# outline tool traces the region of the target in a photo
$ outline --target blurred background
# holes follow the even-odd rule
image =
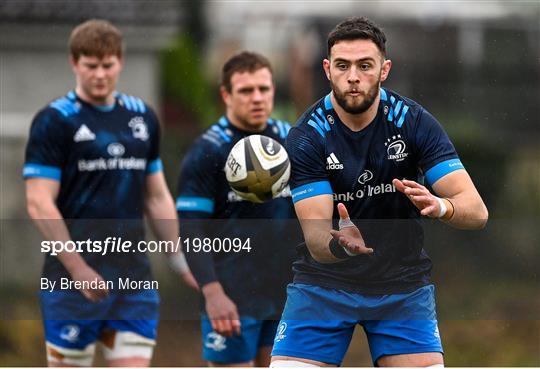
[[[174,196],[181,157],[195,137],[224,112],[217,89],[222,64],[230,55],[245,49],[262,53],[272,61],[277,89],[275,117],[293,122],[310,105],[329,90],[320,64],[326,53],[326,35],[339,21],[349,16],[367,16],[383,27],[388,39],[388,56],[394,64],[385,86],[419,102],[442,122],[491,212],[488,227],[482,232],[460,232],[434,222],[426,222],[426,248],[434,260],[441,334],[446,348],[446,366],[540,366],[540,119],[540,2],[536,1],[248,1],[102,0],[1,0],[0,9],[0,366],[41,366],[46,364],[36,293],[42,259],[36,233],[27,220],[21,174],[26,138],[34,113],[75,86],[68,61],[67,40],[73,26],[91,17],[111,20],[124,34],[127,46],[126,64],[118,90],[144,98],[159,113],[164,130],[162,153],[167,179]],[[167,267],[164,256],[152,254],[154,271],[160,281],[165,320],[161,322],[154,362],[156,366],[202,366],[200,336],[197,319],[184,319],[181,311],[173,311],[168,301],[179,301],[186,310],[198,305],[198,296],[181,285]],[[366,340],[358,329],[343,366],[371,366]]]

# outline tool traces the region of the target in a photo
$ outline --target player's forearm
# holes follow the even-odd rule
[[[324,263],[334,263],[340,261],[330,252],[329,245],[332,238],[330,233],[331,227],[331,221],[311,220],[305,220],[301,222],[304,230],[304,236],[306,243],[311,255],[317,262]]]
[[[317,261],[321,263],[334,263],[340,261],[330,252],[329,243],[333,236],[329,233],[332,229],[332,218],[334,207],[333,197],[329,194],[325,194],[305,199],[295,203],[295,210],[300,221],[306,243],[312,257]]]
[[[212,252],[197,252],[192,248],[185,250],[185,256],[190,270],[198,285],[202,288],[208,284],[218,281]],[[189,211],[185,212],[180,211],[178,215],[180,223],[180,233],[183,240],[190,239],[203,239],[209,237],[207,228],[208,224],[208,218],[209,214],[204,212],[193,212]]]
[[[442,199],[444,200],[448,210],[441,220],[458,229],[466,229],[470,230],[481,229],[486,225],[489,216],[487,208],[478,194],[463,194],[450,198]]]
[[[212,253],[199,252],[195,252],[186,252],[186,259],[188,263],[190,269],[193,275],[199,286],[203,289],[207,286],[215,283],[219,283],[215,268],[213,257]]]
[[[60,211],[52,200],[45,199],[41,200],[30,197],[27,200],[27,210],[30,217],[34,222],[45,239],[65,242],[71,239],[69,232]]]
[[[45,239],[64,242],[71,240],[70,235],[64,220],[59,210],[52,200],[40,200],[29,197],[27,203],[27,207],[28,213]],[[71,275],[75,270],[79,270],[87,265],[83,258],[78,253],[63,251],[57,254],[57,258]]]
[[[448,211],[442,216],[441,220],[456,228],[473,230],[483,228],[487,222],[488,216],[488,211],[480,195],[476,189],[468,173],[464,170],[456,170],[444,176],[435,182],[432,186],[435,193],[444,203]],[[407,181],[403,181],[404,184],[408,185]]]
[[[146,198],[145,208],[145,212],[153,232],[158,239],[176,242],[178,237],[178,225],[177,214],[175,209],[173,200],[171,195],[168,192]]]

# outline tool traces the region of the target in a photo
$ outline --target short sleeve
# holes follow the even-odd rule
[[[289,183],[291,190],[293,202],[297,202],[303,199],[319,195],[333,193],[330,185],[325,166],[325,150],[324,143],[310,135],[300,129],[295,127],[290,131],[285,143],[291,164],[291,178]]]
[[[464,168],[452,143],[440,123],[426,110],[422,109],[419,119],[415,138],[419,157],[419,166],[426,178],[427,182],[430,186],[447,174],[456,170]]]
[[[36,115],[31,125],[30,132],[25,154],[25,163],[23,169],[23,176],[25,179],[32,178],[46,178],[60,181],[63,168],[66,160],[67,152],[70,147],[70,142],[66,140],[67,134],[70,130],[53,109],[45,109]]]
[[[219,175],[219,164],[220,160],[218,150],[214,145],[203,140],[199,139],[187,153],[182,162],[180,176],[178,182],[178,196],[176,202],[176,207],[180,218],[206,218],[212,215],[214,211],[214,204],[217,188],[217,179]]]

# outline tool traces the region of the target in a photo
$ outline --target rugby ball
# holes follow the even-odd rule
[[[287,186],[290,175],[290,162],[286,151],[280,143],[269,137],[261,135],[250,135],[237,142],[232,149],[228,156],[225,166],[225,172],[227,180],[232,190],[242,198],[251,202],[260,203],[267,201],[278,196],[283,190]]]

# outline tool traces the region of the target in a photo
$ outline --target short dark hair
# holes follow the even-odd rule
[[[231,82],[231,78],[234,73],[250,72],[251,73],[263,68],[267,68],[272,73],[272,68],[270,63],[267,58],[257,53],[245,51],[243,51],[231,57],[224,65],[222,69],[222,74],[221,85],[230,93],[232,88]]]
[[[350,17],[338,24],[329,34],[327,40],[327,49],[328,57],[330,57],[332,47],[340,41],[362,39],[370,40],[374,42],[384,58],[386,54],[386,37],[382,29],[369,19],[364,17]]]
[[[70,36],[69,43],[69,47],[70,53],[74,60],[77,62],[81,55],[90,56],[94,56],[100,58],[110,55],[115,55],[121,58],[123,54],[123,42],[121,32],[112,24],[106,20],[92,19],[80,24],[74,28]]]

